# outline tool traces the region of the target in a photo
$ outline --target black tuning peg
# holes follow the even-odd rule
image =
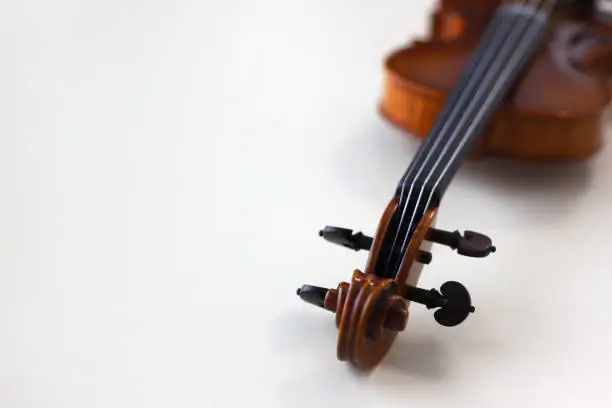
[[[331,226],[326,226],[324,229],[319,231],[319,236],[323,237],[326,241],[357,251],[362,250],[370,250],[374,241],[373,238],[365,235],[361,232],[353,233],[353,230],[349,229]],[[420,250],[418,254],[417,261],[423,264],[430,264],[432,260],[432,254],[429,252]]]
[[[319,231],[319,236],[330,242],[356,251],[363,250],[370,250],[373,240],[373,238],[367,236],[360,232],[353,234],[353,230],[349,229],[331,226],[326,226],[323,230]]]
[[[496,250],[495,246],[492,245],[492,241],[488,236],[472,231],[465,231],[464,236],[458,231],[451,232],[432,228],[428,232],[426,238],[429,241],[447,246],[454,250],[457,250],[458,254],[471,257],[485,257]]]
[[[297,290],[297,295],[304,301],[313,305],[323,308],[324,306],[324,300],[327,293],[328,289],[316,286],[308,285],[304,285]]]
[[[455,326],[463,322],[475,309],[471,303],[471,298],[466,288],[458,282],[450,281],[445,283],[441,286],[440,291],[433,289],[427,290],[412,286],[408,286],[406,291],[405,298],[411,301],[425,305],[429,309],[438,308],[434,314],[435,320],[441,325],[449,327]]]

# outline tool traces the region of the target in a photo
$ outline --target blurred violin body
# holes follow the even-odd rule
[[[574,0],[559,3],[552,17],[553,21],[535,55],[521,73],[515,84],[471,151],[471,157],[496,156],[519,160],[582,160],[596,153],[602,144],[602,115],[612,100],[610,82],[612,75],[612,19],[606,20],[606,6],[612,5],[611,1]],[[433,17],[433,33],[427,41],[415,41],[407,47],[395,51],[385,60],[385,84],[380,109],[383,116],[406,133],[421,138],[426,137],[450,92],[453,89],[497,8],[505,2],[498,0],[443,0]]]
[[[350,281],[339,283],[336,289],[304,284],[297,292],[302,300],[333,313],[338,331],[337,358],[359,368],[372,369],[384,358],[398,334],[407,328],[410,304],[419,304],[433,310],[436,322],[445,327],[453,327],[463,323],[475,311],[469,291],[457,281],[444,282],[438,290],[418,287],[422,269],[433,261],[433,246],[440,245],[470,258],[484,258],[497,250],[488,236],[472,231],[449,231],[436,228],[435,222],[446,191],[462,164],[471,156],[498,156],[521,160],[580,160],[594,154],[602,143],[602,114],[611,101],[609,79],[612,73],[612,43],[601,1],[567,0],[518,0],[512,1],[444,0],[435,15],[432,38],[394,52],[386,61],[386,85],[381,106],[382,114],[402,129],[423,139],[382,214],[375,235],[371,237],[350,229],[327,226],[319,233],[325,240],[356,251],[370,251],[364,270],[355,269]]]

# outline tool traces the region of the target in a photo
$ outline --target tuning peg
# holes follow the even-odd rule
[[[353,230],[349,229],[331,226],[326,226],[323,230],[319,231],[319,236],[330,242],[356,251],[363,250],[370,250],[373,240],[373,238],[366,236],[361,232],[353,233]]]
[[[353,233],[353,230],[349,229],[331,226],[326,226],[324,229],[319,231],[319,236],[323,237],[326,241],[357,251],[362,250],[370,250],[373,243],[373,238],[365,235],[361,232]],[[420,250],[417,256],[417,262],[424,264],[430,264],[432,261],[432,254],[429,252]]]
[[[395,331],[403,331],[406,325],[408,313],[404,299],[389,288],[395,287],[396,283],[388,279],[386,284],[371,286],[372,280],[367,278],[365,274],[357,271],[350,284],[346,282],[340,283],[337,289],[330,289],[309,285],[304,285],[297,290],[297,295],[306,302],[335,313],[338,323],[342,320],[342,314],[351,313],[352,309],[356,314],[365,313],[375,320],[374,327],[378,324],[383,328]],[[363,296],[370,299],[378,299],[374,303],[363,305],[361,310],[357,309],[355,301]],[[346,324],[350,325],[357,324],[357,320],[347,320]],[[369,313],[370,308],[376,305],[376,313]],[[386,311],[384,315],[377,315],[382,310]],[[381,296],[375,294],[378,290]],[[369,336],[373,333],[369,330]],[[372,326],[368,325],[370,330]]]
[[[422,264],[427,265],[431,263],[433,259],[433,254],[432,256],[431,252],[420,250],[418,253],[417,258],[417,262],[421,263]]]
[[[413,286],[408,286],[404,297],[411,301],[425,305],[428,309],[439,308],[434,314],[435,320],[441,325],[449,327],[455,326],[463,322],[475,309],[471,303],[471,298],[466,288],[458,282],[450,281],[443,284],[440,289],[440,292],[434,289],[428,290],[423,289]]]
[[[488,236],[472,231],[465,231],[463,236],[458,230],[452,232],[430,228],[427,234],[426,239],[429,241],[450,247],[451,249],[456,250],[458,254],[471,257],[485,257],[496,250],[495,246],[492,245],[492,241]]]
[[[308,285],[303,285],[301,288],[297,289],[297,295],[303,300],[308,303],[319,307],[324,308],[324,300],[326,295],[329,289],[316,286]]]

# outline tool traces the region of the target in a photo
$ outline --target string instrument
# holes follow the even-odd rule
[[[528,66],[518,76],[503,102],[484,127],[468,158],[497,157],[521,161],[564,160],[583,160],[597,152],[602,144],[602,115],[611,102],[610,77],[612,73],[612,0],[571,0],[559,1],[555,11],[550,17],[550,26]],[[383,117],[409,135],[424,139],[428,135],[448,96],[465,70],[489,22],[505,2],[498,0],[443,0],[433,16],[433,34],[425,41],[417,41],[392,53],[385,59],[385,83],[380,109]]]
[[[434,39],[397,52],[387,60],[387,85],[381,111],[402,128],[415,132],[424,139],[399,182],[380,219],[375,235],[370,237],[350,229],[328,226],[318,233],[326,240],[353,250],[369,250],[364,270],[355,269],[350,282],[342,282],[334,289],[304,284],[297,292],[301,300],[334,313],[338,331],[337,358],[361,369],[372,369],[384,358],[399,333],[406,328],[411,304],[416,303],[435,310],[434,317],[441,326],[452,327],[461,324],[475,311],[469,292],[461,283],[453,281],[442,284],[439,290],[417,287],[423,267],[432,262],[432,244],[445,245],[463,256],[483,258],[496,251],[490,237],[473,231],[447,231],[435,228],[435,220],[444,194],[462,164],[478,150],[487,154],[519,158],[579,158],[588,156],[596,150],[601,138],[599,123],[602,110],[610,99],[607,77],[611,72],[609,43],[595,21],[595,2],[551,0],[499,1],[444,1],[436,19]],[[568,38],[559,36],[564,29]]]

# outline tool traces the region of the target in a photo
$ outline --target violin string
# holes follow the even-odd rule
[[[480,107],[472,121],[468,122],[469,125],[465,132],[461,132],[464,136],[460,141],[458,146],[452,155],[446,162],[446,166],[433,184],[433,188],[429,191],[429,196],[425,205],[422,209],[424,211],[428,208],[434,196],[438,191],[438,186],[450,168],[459,153],[469,138],[465,136],[473,135],[474,130],[482,122],[482,118],[500,94],[500,89],[504,83],[512,74],[513,67],[517,67],[519,62],[530,47],[532,48],[544,24],[538,25],[538,17],[541,21],[542,12],[547,13],[557,2],[553,0],[545,1],[537,9],[540,13],[539,15],[535,14],[531,16],[535,22],[526,30],[527,38],[517,44],[518,48],[523,50],[521,53],[512,55],[507,63],[503,65],[502,71],[496,74],[493,70],[489,73],[498,80],[487,86],[493,87],[482,102],[476,97],[473,98],[472,107]],[[409,233],[412,229],[415,220],[415,216],[421,208],[419,206],[421,199],[426,187],[430,186],[429,181],[439,164],[443,162],[442,160],[453,140],[459,132],[461,126],[455,127],[455,134],[451,136],[451,141],[445,145],[438,159],[424,183],[416,203],[413,207],[413,216],[410,221],[408,230],[400,251],[400,255],[404,253],[406,247],[408,242]],[[399,256],[393,269],[397,269],[401,263],[401,259]],[[465,111],[460,124],[469,116]],[[485,88],[481,88],[477,95],[482,92]]]
[[[444,136],[455,122],[467,103],[472,89],[476,89],[487,69],[502,48],[507,37],[516,27],[513,20],[507,18],[501,13],[496,13],[473,55],[482,55],[478,58],[471,58],[469,66],[464,70],[463,77],[459,79],[459,83],[466,83],[462,86],[458,85],[446,102],[442,111],[429,133],[434,137],[428,137],[419,150],[412,164],[406,172],[400,183],[401,188],[399,202],[402,206],[402,210],[398,228],[391,247],[395,247],[399,238],[401,227],[404,223],[408,207],[407,205],[415,187],[423,188],[426,186],[415,186],[415,182],[426,169],[427,164],[432,158]],[[394,251],[390,250],[386,262],[388,263]],[[406,192],[409,179],[413,181]],[[419,157],[425,153],[425,158]]]
[[[533,31],[536,35],[539,31],[536,19],[523,31],[515,30],[510,38],[518,36],[518,39],[511,44],[518,48],[516,51],[523,49],[521,53],[513,53],[509,45],[507,54],[503,57],[510,58],[510,62],[497,56],[494,61],[492,66],[488,71],[470,102],[458,121],[455,125],[449,139],[442,149],[437,159],[423,183],[423,187],[418,196],[416,205],[409,223],[409,231],[414,222],[419,209],[418,206],[431,178],[434,177],[437,168],[441,165],[453,143],[460,136],[464,136],[459,141],[459,147],[447,162],[446,166],[441,175],[434,183],[433,187],[429,193],[430,197],[429,202],[436,191],[441,178],[448,170],[453,162],[453,160],[467,141],[471,130],[481,123],[481,119],[488,105],[482,101],[481,95],[485,95],[485,101],[491,100],[490,97],[498,94],[497,90],[502,82],[507,76],[513,65],[512,63],[523,54],[528,49],[533,35]],[[476,117],[470,121],[472,113],[478,106],[481,109],[475,113]],[[407,241],[406,236],[401,248],[405,247]],[[525,42],[525,36],[527,36],[527,45],[523,45]],[[464,128],[467,123],[469,125],[467,129]]]
[[[450,116],[450,120],[436,120],[428,133],[434,135],[445,132],[451,124],[452,119],[460,110],[463,102],[456,102],[466,95],[459,90],[475,85],[479,80],[480,73],[485,69],[487,65],[482,63],[482,59],[492,50],[497,50],[500,46],[493,40],[499,40],[501,28],[497,26],[505,22],[501,13],[496,13],[473,53],[475,55],[482,55],[482,58],[470,58],[468,62],[468,66],[464,69],[461,76],[458,81],[458,86],[455,87],[444,104],[442,110],[438,115],[440,119]],[[422,144],[414,159],[402,178],[400,184],[411,177],[412,173],[416,170],[419,164],[425,165],[433,153],[428,147],[433,143],[435,147],[439,142],[439,138],[432,137],[428,137]],[[423,163],[419,163],[420,155],[427,153]],[[511,23],[508,27],[502,26],[502,28],[512,28]],[[464,82],[466,86],[461,86]]]
[[[491,45],[491,41],[495,39],[495,34],[499,35],[498,20],[503,19],[502,13],[496,13],[473,53],[474,55],[485,54],[492,48],[494,53],[500,47],[496,45]],[[481,59],[474,58],[470,58],[467,65],[462,71],[462,76],[458,79],[458,84],[468,82],[465,88],[469,88],[473,80],[480,81],[480,71],[486,68]],[[447,98],[441,110],[437,116],[441,118],[454,115],[460,111],[461,103],[456,103],[457,99],[465,95],[465,93],[457,92],[460,89],[455,89]],[[432,138],[426,138],[422,144],[422,148],[417,152],[417,156],[422,152],[427,152],[427,156],[424,160],[425,164],[431,156],[432,151],[427,148],[431,143],[437,144],[440,139]],[[450,121],[444,120],[436,120],[428,133],[433,135],[439,132],[441,126],[443,134],[450,124]],[[410,178],[411,173],[414,172],[419,164],[419,160],[413,160],[409,167],[400,180],[400,187],[404,181]],[[542,0],[523,0],[517,1],[511,0],[503,1],[508,5],[521,3],[525,5],[531,5],[537,9]],[[511,23],[508,27],[514,27]],[[455,88],[462,88],[459,85]]]
[[[472,108],[480,104],[481,110],[476,112],[476,119],[468,128],[468,134],[475,128],[480,118],[485,114],[485,109],[490,105],[493,98],[497,95],[503,79],[508,76],[508,72],[512,66],[516,65],[517,56],[511,56],[510,63],[506,64],[502,72],[498,74],[495,70],[489,70],[485,78],[479,81],[481,86],[477,91],[476,97],[470,99],[471,103],[466,108]],[[455,132],[451,135],[451,139],[449,143],[445,145],[437,160],[426,179],[426,182],[422,185],[417,204],[414,208],[413,214],[410,220],[408,232],[410,232],[416,215],[418,212],[420,200],[428,184],[429,179],[433,176],[439,164],[443,162],[444,157],[452,142],[458,136],[461,126],[454,127]],[[428,206],[437,190],[438,185],[451,166],[451,164],[467,141],[468,139],[464,138],[459,145],[448,161],[446,166],[434,184],[434,188],[430,192],[426,207]],[[546,13],[553,8],[557,0],[536,0],[537,5],[532,1],[528,1],[528,5],[533,6],[534,10]],[[521,32],[519,27],[514,27],[510,38],[514,37],[519,34],[530,33],[535,26],[538,33],[537,14],[532,12],[532,14],[528,20],[532,24]],[[481,104],[477,97],[486,89],[482,85],[488,82],[487,86],[493,88],[494,92],[490,93],[489,97],[485,98],[485,102]],[[460,102],[459,106],[455,105],[454,116],[459,112],[464,112],[458,124],[465,122],[467,117],[464,104]],[[422,172],[433,153],[437,144],[442,140],[438,137],[433,149],[428,151],[430,152],[423,163],[422,163],[416,178]],[[529,43],[532,43],[536,36],[528,36],[527,45],[520,39],[514,43],[517,47],[527,49],[529,48]],[[410,234],[408,233],[405,238],[400,252],[400,256],[404,251]],[[396,239],[394,245],[397,243],[397,236],[401,230],[402,220],[400,220],[400,227],[397,231]],[[406,200],[404,204],[403,212],[405,212],[410,200]],[[496,82],[490,83],[490,77],[499,79]],[[481,62],[480,69],[490,64],[485,64]],[[495,54],[489,52],[491,58],[495,58]],[[494,64],[500,66],[500,63],[495,64],[500,59],[495,59]],[[464,99],[470,93],[464,92]],[[407,197],[411,197],[412,187],[409,193]],[[393,252],[391,252],[387,260],[389,261]],[[453,120],[449,120],[445,123],[448,125]],[[480,61],[485,60],[485,57],[481,57]],[[501,47],[501,49],[507,49],[510,47]],[[396,269],[399,266],[396,261]],[[470,82],[467,87],[472,86]],[[474,78],[479,78],[475,74]],[[398,257],[399,262],[402,257]],[[402,188],[402,193],[404,192]]]
[[[497,79],[491,86],[490,92],[487,92],[484,100],[474,98],[474,106],[479,108],[468,123],[467,130],[460,127],[455,128],[455,134],[451,136],[451,140],[444,148],[441,154],[424,183],[427,187],[429,184],[429,179],[434,176],[435,170],[443,161],[444,156],[448,151],[452,141],[459,134],[465,136],[459,140],[457,148],[452,153],[451,157],[446,160],[446,165],[438,176],[429,192],[429,196],[423,208],[423,210],[429,207],[441,181],[442,181],[471,135],[482,121],[482,117],[486,114],[488,109],[494,104],[496,98],[500,95],[500,91],[506,80],[512,75],[515,68],[535,41],[541,32],[542,25],[535,23],[531,25],[526,33],[526,37],[519,45],[520,50],[522,47],[522,52],[511,55],[510,60],[504,63],[502,71],[498,73],[492,73]],[[421,189],[421,193],[418,197],[409,226],[408,231],[410,231],[415,221],[415,216],[420,209],[419,205],[425,189]],[[405,237],[400,253],[404,252],[408,242],[408,233]],[[460,122],[462,126],[471,115],[466,114]],[[482,93],[485,88],[481,88],[478,93]],[[396,267],[399,267],[398,262],[396,262]]]
[[[495,39],[495,35],[499,35],[498,20],[503,20],[503,13],[496,13],[487,28],[485,33],[472,54],[477,55],[483,54],[483,58],[470,58],[468,65],[463,70],[462,76],[459,79],[458,83],[468,82],[464,88],[469,88],[474,81],[480,81],[479,73],[487,66],[482,64],[482,60],[491,48],[494,52],[499,50],[499,45],[491,45],[491,41]],[[442,111],[436,116],[443,118],[450,115],[452,117],[460,111],[461,103],[456,103],[457,99],[465,95],[465,93],[459,92],[461,86],[457,86],[449,96],[443,106]],[[450,125],[450,120],[436,120],[428,133],[433,135],[439,132],[442,126],[442,134]],[[431,156],[432,151],[426,148],[432,143],[437,144],[439,139],[429,137],[422,143],[422,147],[417,154],[427,152],[427,156],[424,160],[424,164],[428,161]],[[524,0],[516,1],[512,0],[502,1],[508,5],[521,3],[524,5],[533,5],[536,9],[543,0]],[[419,164],[419,160],[413,160],[411,164],[401,179],[400,185],[409,178],[412,172],[416,169]],[[511,29],[513,24],[509,24]]]
[[[417,170],[419,158],[413,159],[413,164],[407,171],[401,183],[400,202],[403,206],[398,228],[394,239],[391,248],[395,248],[404,222],[409,201],[405,197],[411,197],[417,180],[434,154],[443,137],[455,122],[457,116],[464,110],[464,106],[470,99],[471,89],[476,89],[488,67],[494,61],[496,56],[503,47],[505,40],[510,33],[517,31],[513,19],[508,18],[502,13],[496,13],[493,20],[484,36],[484,40],[476,50],[475,55],[481,54],[481,58],[472,58],[470,67],[464,71],[464,78],[460,78],[460,82],[468,82],[463,86],[457,86],[450,100],[443,106],[450,109],[450,113],[443,112],[439,119],[434,123],[434,127],[429,133],[435,137],[429,137],[418,152],[426,152],[426,157],[421,160],[420,166]],[[409,190],[406,195],[406,184],[408,180],[413,180]],[[391,249],[385,262],[388,263],[393,253]],[[422,184],[421,189],[427,187]],[[416,170],[416,175],[412,175]]]

